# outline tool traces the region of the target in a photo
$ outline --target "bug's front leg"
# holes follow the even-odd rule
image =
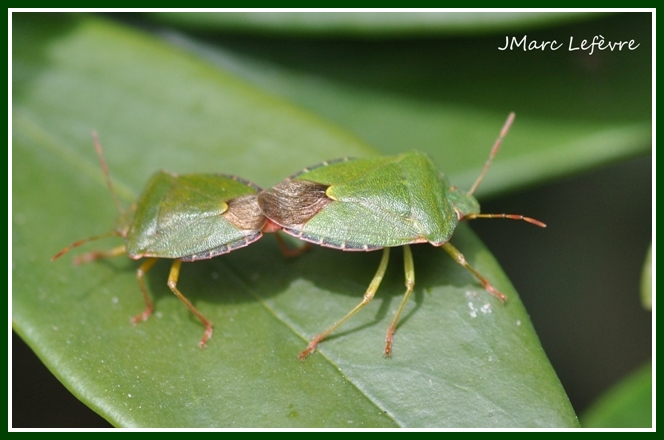
[[[472,273],[480,282],[485,289],[490,293],[500,299],[504,304],[508,298],[505,295],[493,287],[488,280],[469,264],[461,252],[457,250],[454,246],[448,242],[444,244],[443,243],[442,247],[454,260]]]

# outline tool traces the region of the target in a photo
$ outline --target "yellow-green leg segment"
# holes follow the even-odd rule
[[[192,304],[177,288],[177,283],[182,262],[179,260],[175,260],[171,268],[168,279],[168,286],[172,291],[204,325],[206,330],[199,344],[201,348],[205,347],[207,342],[212,335],[213,327],[212,323],[200,312]]]
[[[137,324],[138,322],[147,320],[152,313],[153,309],[153,303],[149,295],[147,290],[143,279],[146,273],[153,267],[157,260],[157,258],[147,258],[139,267],[136,274],[138,283],[140,287],[146,306],[145,310],[140,314],[132,318],[132,323]]]
[[[401,314],[413,290],[415,282],[414,264],[412,254],[410,247],[406,245],[404,248],[404,263],[406,292],[392,322],[388,328],[386,336],[386,345],[384,353],[385,357],[390,357],[392,353],[392,340]]]

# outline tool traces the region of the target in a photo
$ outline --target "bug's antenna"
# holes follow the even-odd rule
[[[515,118],[515,113],[511,112],[508,117],[501,131],[499,136],[496,140],[493,146],[489,157],[486,162],[482,171],[477,179],[471,188],[468,194],[473,194],[481,182],[488,169],[489,168],[501,145],[503,140],[510,128]]]
[[[502,218],[516,220],[522,220],[543,228],[546,228],[546,224],[538,220],[532,218],[517,214],[470,214],[463,217],[463,219],[467,219],[490,218]]]
[[[54,261],[74,248],[78,247],[86,243],[108,237],[114,235],[119,235],[115,230],[103,234],[85,239],[77,241],[66,247],[60,251],[50,259]],[[84,261],[86,260],[81,260]]]
[[[103,153],[101,145],[96,131],[92,130],[92,135],[95,148],[96,149],[103,173],[108,187],[111,193],[121,217],[125,212],[125,210],[121,204],[114,190],[106,162]],[[95,241],[113,235],[119,235],[118,231],[114,230],[107,233],[74,242],[60,251],[50,259],[53,261],[61,257],[72,249],[80,246],[91,241]],[[90,256],[98,254],[96,253],[91,253]]]
[[[118,210],[121,215],[125,212],[124,208],[120,202],[114,189],[103,153],[102,149],[97,132],[93,129],[92,134],[94,143],[99,159],[100,163],[108,188],[111,193],[115,203]]]
[[[481,182],[498,151],[515,118],[515,113],[511,111],[499,135],[494,144],[482,171],[470,190],[468,194],[473,194]],[[543,228],[545,228],[546,224],[538,220],[520,215],[514,214],[481,214],[470,214],[463,217],[465,219],[492,218],[502,218],[516,220],[522,220]]]

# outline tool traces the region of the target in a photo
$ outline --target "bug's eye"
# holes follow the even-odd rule
[[[273,221],[282,226],[291,226],[304,224],[322,210],[333,201],[326,195],[327,185],[304,180],[287,180],[258,195],[258,204],[265,215]]]

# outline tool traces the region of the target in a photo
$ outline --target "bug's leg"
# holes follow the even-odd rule
[[[190,310],[203,324],[206,330],[199,344],[201,348],[205,347],[207,342],[212,335],[213,327],[212,323],[200,312],[192,304],[177,288],[177,283],[182,262],[179,260],[175,260],[172,266],[168,279],[168,286],[172,291]]]
[[[122,245],[106,251],[94,251],[78,256],[74,258],[74,264],[81,264],[93,261],[98,259],[114,257],[126,254],[125,246]]]
[[[314,351],[318,343],[324,339],[372,300],[384,276],[389,259],[389,248],[384,248],[383,255],[377,271],[362,299],[361,303],[359,304],[340,320],[324,331],[313,338],[305,350],[299,354],[299,358],[301,361]]]
[[[291,248],[279,234],[280,233],[276,233],[275,236],[278,244],[284,256],[290,258],[296,257],[300,255],[305,252],[312,247],[312,244],[308,242],[304,242],[304,245],[298,248]]]
[[[388,328],[386,336],[386,345],[384,354],[386,357],[390,357],[392,352],[392,342],[394,333],[400,316],[413,290],[415,282],[414,264],[412,254],[410,247],[406,245],[404,248],[404,263],[406,292],[392,322]]]
[[[487,279],[483,276],[467,262],[464,256],[453,246],[449,242],[442,245],[442,248],[450,255],[455,259],[455,261],[463,266],[473,274],[481,283],[485,289],[490,293],[495,296],[499,299],[504,303],[507,299],[505,295],[493,287]]]
[[[140,266],[137,271],[137,280],[139,284],[146,306],[145,310],[140,314],[132,318],[132,323],[137,324],[138,322],[147,320],[152,313],[153,309],[153,303],[149,295],[145,285],[143,279],[146,273],[153,267],[157,260],[157,258],[147,258]]]

